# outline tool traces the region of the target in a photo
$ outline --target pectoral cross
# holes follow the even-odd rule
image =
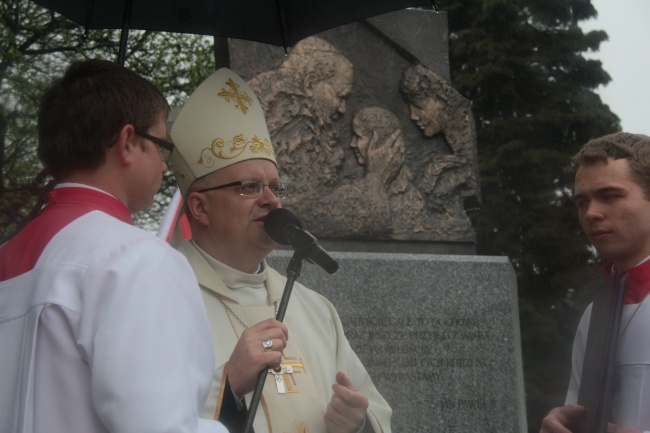
[[[285,383],[285,377],[288,377],[289,374],[293,374],[293,370],[291,366],[281,365],[275,369],[269,369],[268,372],[273,374],[275,381],[278,394],[284,394],[288,392]],[[286,383],[291,391],[292,387],[291,384]]]
[[[273,374],[275,381],[278,394],[295,393],[300,391],[295,389],[296,382],[293,376],[294,372],[294,368],[304,369],[304,364],[297,362],[285,362],[275,369],[269,369],[268,373]],[[285,358],[285,360],[296,360],[296,358]],[[300,373],[299,371],[294,373]]]

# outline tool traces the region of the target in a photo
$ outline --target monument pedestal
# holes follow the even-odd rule
[[[352,346],[368,370],[376,386],[393,409],[392,432],[526,433],[526,422],[517,294],[515,274],[507,258],[466,255],[447,255],[346,252],[331,252],[332,256],[340,263],[340,270],[331,276],[313,264],[305,263],[297,281],[328,298],[336,307]],[[270,265],[284,274],[292,251],[274,251],[268,259]]]

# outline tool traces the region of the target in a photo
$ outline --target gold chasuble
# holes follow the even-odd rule
[[[256,433],[327,433],[323,417],[331,398],[336,372],[341,370],[350,377],[353,383],[369,400],[367,418],[376,433],[390,433],[391,409],[376,389],[365,369],[346,339],[337,312],[328,300],[296,282],[288,306],[284,322],[290,332],[282,363],[282,371],[269,372],[253,426]],[[259,274],[245,274],[221,264],[196,247],[192,241],[185,240],[177,247],[188,259],[198,279],[210,322],[216,357],[216,368],[209,396],[203,412],[204,417],[218,417],[222,392],[233,392],[224,388],[228,360],[245,326],[252,326],[261,321],[275,316],[275,306],[279,304],[287,279],[264,264],[265,269]],[[251,393],[246,396],[247,405],[250,403]]]

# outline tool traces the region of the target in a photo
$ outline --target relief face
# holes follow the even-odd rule
[[[434,96],[417,101],[409,102],[410,118],[419,127],[426,138],[430,138],[443,131],[443,116],[446,115],[443,103]]]

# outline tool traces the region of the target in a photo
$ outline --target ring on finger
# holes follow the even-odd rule
[[[273,345],[272,341],[271,339],[267,339],[262,341],[262,346],[265,351],[271,350]]]

